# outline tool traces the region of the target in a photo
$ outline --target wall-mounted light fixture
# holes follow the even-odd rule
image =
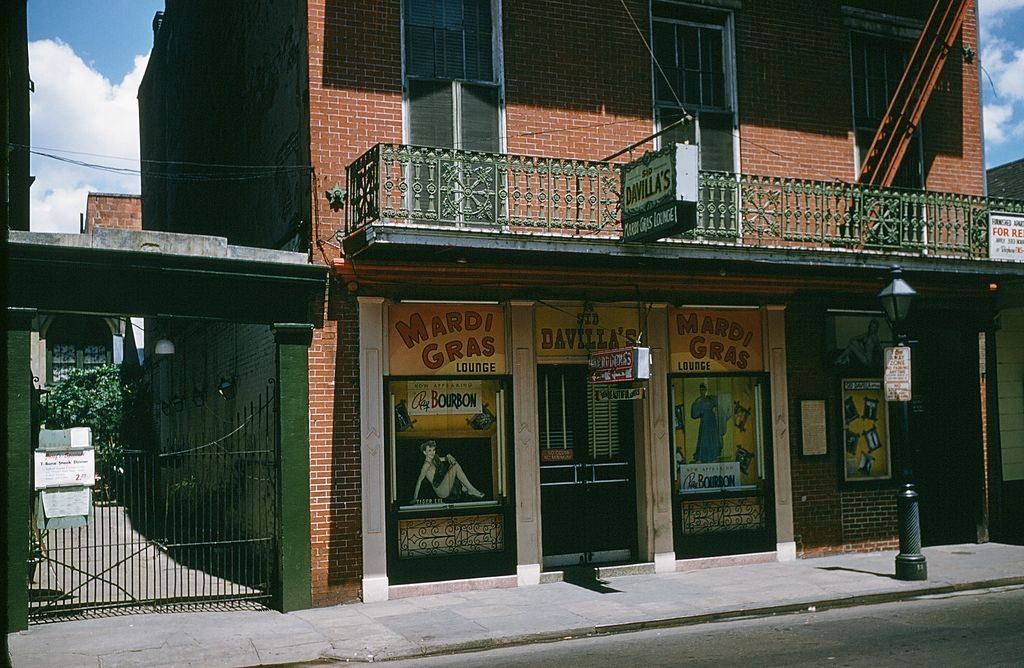
[[[236,391],[236,379],[233,377],[223,377],[217,389],[218,394],[226,400],[232,399],[235,395]]]
[[[196,407],[200,407],[204,405],[205,401],[205,396],[203,391],[200,386],[196,385],[193,389],[192,396],[192,402]]]
[[[333,188],[328,189],[325,194],[331,209],[336,211],[341,209],[344,207],[347,197],[347,191],[338,184],[335,184]]]
[[[154,349],[154,355],[173,355],[175,352],[175,347],[173,342],[166,338],[161,338],[156,343]]]

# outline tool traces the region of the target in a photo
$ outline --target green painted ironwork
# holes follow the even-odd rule
[[[407,225],[516,233],[543,232],[576,236],[620,238],[618,165],[611,163],[473,152],[379,143],[348,167],[349,198],[346,234],[378,221]],[[674,240],[685,243],[726,243],[743,247],[869,250],[980,259],[988,256],[988,213],[1024,213],[1024,202],[940,192],[868,187],[849,183],[719,172],[700,172],[699,180],[698,226]]]
[[[546,231],[573,234],[602,234],[610,237],[618,227],[618,171],[615,164],[589,161],[497,154],[386,144],[378,144],[348,167],[349,199],[347,232],[352,232],[371,222],[386,220],[441,227],[511,232]]]

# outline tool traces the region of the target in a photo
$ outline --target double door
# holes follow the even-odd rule
[[[596,398],[593,387],[587,383],[587,367],[580,365],[543,365],[538,370],[538,405],[540,429],[540,473],[543,564],[548,568],[563,566],[632,561],[636,555],[636,491],[634,457],[634,421],[635,401],[609,401]]]

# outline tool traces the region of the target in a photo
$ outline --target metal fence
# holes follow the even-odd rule
[[[128,450],[111,459],[98,461],[91,516],[85,527],[45,530],[33,520],[29,573],[29,614],[33,622],[84,611],[213,602],[268,602],[276,569],[277,514],[276,509],[277,446],[274,386],[269,384],[267,390],[224,423],[219,435],[195,434],[170,441],[161,451]]]
[[[346,234],[377,221],[409,226],[436,226],[466,230],[517,233],[545,233],[614,238],[621,238],[618,167],[611,163],[474,152],[378,143],[348,167],[349,196]],[[700,172],[697,229],[675,238],[682,243],[725,243],[747,247],[830,248],[870,250],[981,259],[988,256],[988,217],[991,212],[1024,213],[1024,202],[931,191],[865,187],[849,183],[718,172]]]

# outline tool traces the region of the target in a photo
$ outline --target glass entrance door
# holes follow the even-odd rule
[[[587,380],[587,367],[580,365],[540,366],[538,373],[538,402],[540,430],[540,474],[542,517],[542,545],[545,567],[628,561],[636,556],[636,509],[633,402],[598,400]]]

